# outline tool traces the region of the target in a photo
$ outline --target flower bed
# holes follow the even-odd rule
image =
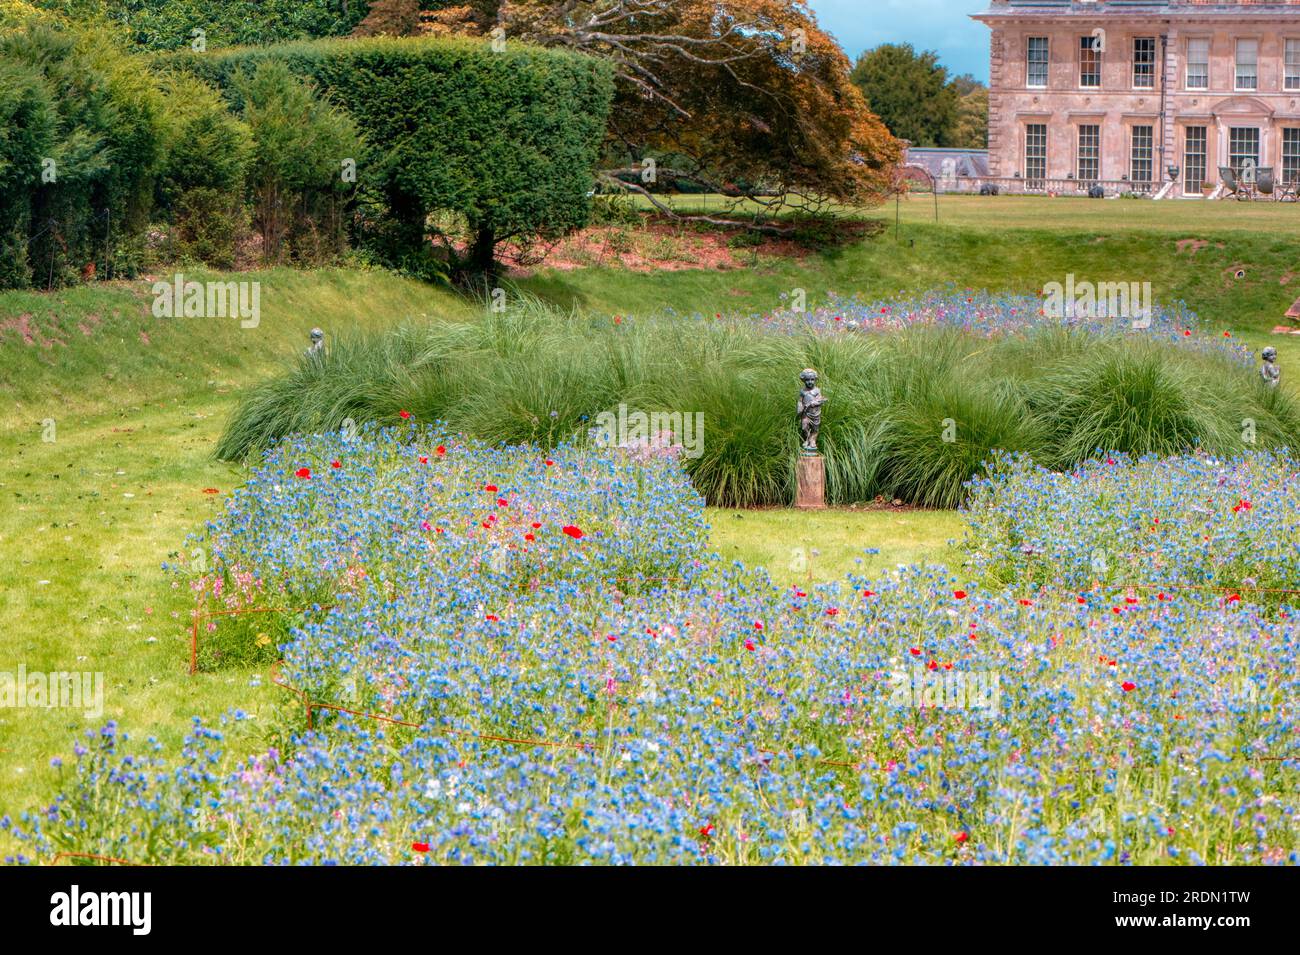
[[[941,567],[913,567],[876,581],[854,577],[812,590],[774,588],[763,575],[707,557],[702,506],[676,462],[613,452],[480,449],[436,432],[402,430],[295,440],[271,455],[209,531],[219,575],[244,574],[268,601],[328,597],[333,607],[291,632],[278,677],[319,707],[308,730],[300,701],[286,692],[279,745],[242,764],[225,755],[230,739],[265,733],[234,712],[219,726],[197,725],[179,758],[164,762],[109,726],[80,745],[57,801],[10,826],[40,855],[63,849],[143,862],[314,863],[1296,862],[1294,704],[1300,643],[1290,609],[1178,586],[1151,595],[1100,581],[1065,589],[997,579],[1011,539],[1006,515],[1020,513],[1040,478],[1025,469],[981,487],[971,526],[984,555],[959,575]],[[1115,498],[1096,494],[1097,465],[1051,487],[1079,525],[1115,518]],[[1280,490],[1265,461],[1243,463],[1234,491],[1249,488],[1253,511],[1269,513]],[[1200,496],[1197,465],[1171,463],[1168,473]],[[198,587],[212,600],[215,576]]]

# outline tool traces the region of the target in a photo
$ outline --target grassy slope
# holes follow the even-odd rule
[[[474,308],[447,293],[378,273],[273,271],[247,276],[262,281],[262,324],[249,331],[231,322],[152,318],[146,283],[100,285],[47,295],[0,292],[0,329],[24,314],[68,346],[26,346],[12,330],[0,335],[0,670],[101,670],[107,681],[106,718],[117,718],[134,732],[176,742],[194,715],[212,716],[233,705],[255,712],[276,697],[254,671],[186,676],[188,595],[172,588],[159,566],[220,503],[203,488],[227,490],[241,479],[238,470],[211,460],[211,447],[241,388],[262,378],[303,345],[310,326],[380,328],[425,315],[471,314]],[[690,311],[759,311],[775,306],[781,291],[803,286],[814,301],[827,290],[876,296],[948,283],[1032,290],[1071,271],[1081,279],[1152,280],[1157,295],[1183,297],[1212,321],[1256,342],[1278,344],[1289,385],[1300,362],[1300,342],[1266,333],[1300,288],[1282,281],[1294,264],[1300,207],[1195,206],[1198,233],[1160,227],[1165,217],[1191,215],[1172,205],[1003,199],[995,206],[945,198],[941,214],[966,226],[911,224],[899,245],[889,236],[798,262],[762,262],[745,271],[635,274],[609,269],[540,275],[521,284],[529,291],[609,313],[644,312],[667,306]],[[886,569],[902,561],[951,558],[946,542],[960,534],[957,516],[944,512],[716,512],[714,542],[724,556],[767,565],[778,584],[833,578],[852,568]],[[71,748],[70,731],[90,725],[69,711],[2,709],[0,713],[0,813],[17,812],[50,792],[48,759]],[[1106,210],[1105,238],[1070,232],[1094,207]],[[1194,256],[1174,253],[1174,238],[1216,235],[1216,242]],[[1242,215],[1270,217],[1267,232],[1238,233]],[[990,212],[1035,227],[1029,231],[1004,231]],[[1249,269],[1246,280],[1226,279],[1222,270],[1241,262]],[[42,442],[40,422],[54,417],[58,440]],[[903,206],[914,222],[920,199]],[[1136,222],[1154,234],[1125,232]],[[805,565],[791,551],[806,546]]]
[[[780,305],[780,296],[797,287],[805,289],[811,307],[829,291],[875,299],[946,284],[1033,293],[1073,272],[1077,281],[1151,282],[1153,295],[1160,301],[1184,300],[1214,329],[1230,331],[1256,348],[1275,345],[1284,368],[1300,369],[1300,337],[1269,334],[1300,294],[1300,204],[1061,199],[942,196],[937,226],[930,198],[915,197],[900,203],[904,221],[895,240],[893,206],[871,213],[891,225],[880,237],[803,260],[764,261],[743,272],[678,271],[644,275],[606,270],[551,272],[523,284],[552,301],[608,312],[644,312],[666,307],[703,312],[762,312]],[[1178,247],[1185,238],[1209,242],[1198,251]],[[1244,279],[1234,278],[1239,268],[1247,270]]]

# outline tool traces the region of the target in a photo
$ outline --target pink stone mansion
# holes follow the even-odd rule
[[[1072,192],[1099,185],[1109,193],[1132,192],[1169,197],[1218,197],[1235,184],[1269,183],[1266,191],[1277,196],[1295,193],[1286,186],[1300,181],[1300,0],[991,0],[988,9],[973,16],[991,29],[988,178],[1010,190]]]

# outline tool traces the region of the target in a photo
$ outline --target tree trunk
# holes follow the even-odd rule
[[[497,264],[495,258],[496,234],[494,229],[490,227],[479,227],[476,231],[468,262],[468,270],[474,278],[486,280],[490,283],[497,278]]]

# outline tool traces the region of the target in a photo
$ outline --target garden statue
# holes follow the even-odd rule
[[[1280,369],[1276,363],[1277,353],[1274,347],[1270,346],[1263,349],[1261,355],[1263,363],[1260,369],[1260,373],[1265,383],[1271,387],[1277,387],[1280,381]]]
[[[308,357],[319,357],[323,355],[324,347],[323,343],[324,333],[320,328],[316,327],[311,330],[310,335],[311,344],[305,353]]]
[[[804,385],[798,397],[796,418],[802,439],[801,454],[814,455],[818,453],[817,443],[821,422],[821,409],[827,400],[817,386],[818,375],[816,371],[810,368],[804,370],[799,376]]]

